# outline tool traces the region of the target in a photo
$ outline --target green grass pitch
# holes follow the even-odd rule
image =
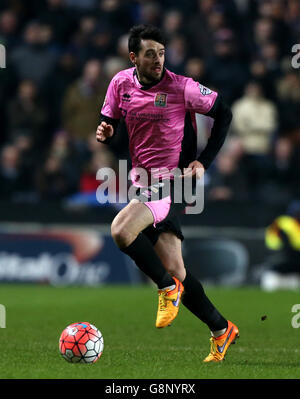
[[[216,364],[204,364],[203,359],[209,352],[209,332],[207,327],[181,306],[178,316],[171,327],[158,330],[154,327],[157,307],[157,296],[155,288],[151,286],[104,286],[99,288],[77,287],[58,287],[23,285],[0,285],[0,303],[6,307],[6,328],[0,328],[0,348],[1,352],[0,371],[0,379],[145,379],[240,379],[287,379],[300,377],[300,329],[292,327],[291,321],[294,314],[291,310],[294,304],[300,303],[299,292],[281,291],[268,294],[255,288],[206,288],[207,294],[223,314],[237,324],[240,330],[240,338],[235,345],[231,345],[224,362]],[[88,321],[96,325],[104,336],[104,351],[99,361],[91,365],[67,363],[60,355],[58,349],[58,340],[62,331],[67,325],[80,321]],[[266,315],[266,320],[260,320]]]

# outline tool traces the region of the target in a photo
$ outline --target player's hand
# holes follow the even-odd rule
[[[188,168],[184,168],[184,173],[180,177],[184,178],[187,177],[191,177],[196,176],[196,179],[200,179],[203,177],[205,170],[203,165],[199,161],[195,160],[188,165]]]
[[[97,128],[96,134],[96,138],[98,142],[102,142],[113,135],[114,131],[113,126],[103,121],[102,121],[100,125]]]

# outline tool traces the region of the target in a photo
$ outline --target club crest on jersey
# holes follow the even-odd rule
[[[167,103],[167,95],[168,94],[158,93],[155,95],[154,104],[157,107],[166,107]]]
[[[204,86],[199,83],[199,87],[201,94],[205,96],[211,94],[212,92],[213,91],[208,88]]]

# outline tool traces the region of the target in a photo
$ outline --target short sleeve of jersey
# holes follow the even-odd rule
[[[185,86],[184,93],[185,108],[190,111],[193,111],[200,114],[205,114],[209,112],[213,105],[218,95],[218,92],[213,91],[190,78],[188,78]]]
[[[119,107],[119,97],[117,88],[118,82],[116,77],[114,77],[111,81],[108,87],[107,91],[101,111],[101,115],[102,114],[111,118],[116,119],[120,119],[121,117],[121,111]]]

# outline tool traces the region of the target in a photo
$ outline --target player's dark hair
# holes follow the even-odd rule
[[[133,52],[136,54],[138,54],[141,48],[141,40],[152,40],[157,42],[165,46],[166,41],[160,29],[152,25],[148,24],[137,25],[132,27],[129,32],[128,46],[129,52]]]

